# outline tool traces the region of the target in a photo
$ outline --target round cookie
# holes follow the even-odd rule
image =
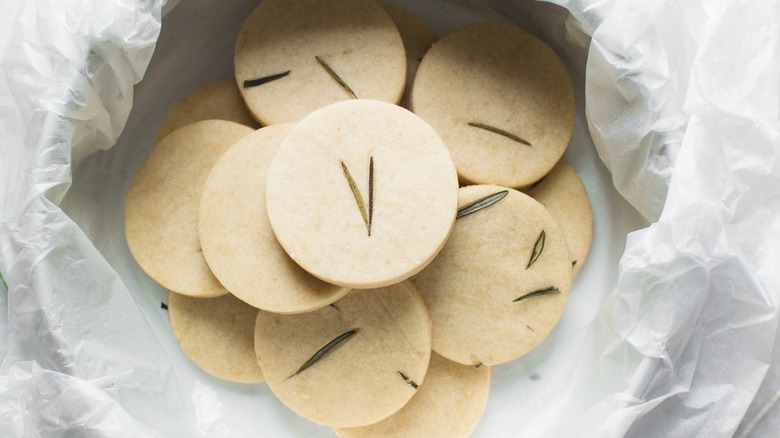
[[[433,126],[450,149],[462,184],[495,184],[510,187],[524,187],[542,178],[559,160],[568,144],[573,130],[574,112],[573,88],[564,65],[551,48],[525,31],[510,25],[495,23],[477,23],[458,30],[444,37],[429,50],[419,67],[412,92],[412,110]]]
[[[159,142],[164,137],[175,130],[197,121],[208,120],[223,120],[232,121],[256,129],[260,127],[252,117],[247,108],[233,79],[224,79],[205,84],[184,96],[181,100],[174,105],[167,115],[156,135],[155,143]]]
[[[486,366],[476,367],[469,365],[458,364],[433,353],[428,371],[424,383],[420,385],[414,397],[401,410],[384,420],[374,424],[362,427],[337,429],[337,433],[341,438],[404,437],[449,438],[468,437],[480,421],[488,399],[490,380],[490,368]]]
[[[393,3],[385,2],[380,3],[392,20],[398,29],[406,52],[407,74],[406,81],[406,87],[400,105],[406,108],[410,108],[410,98],[414,77],[418,67],[423,57],[437,39],[437,35],[422,18],[405,8]]]
[[[572,279],[571,257],[563,235],[556,222],[543,206],[528,196],[517,191],[496,186],[470,186],[460,189],[459,202],[462,213],[472,203],[497,193],[495,200],[505,193],[497,202],[458,219],[451,237],[437,258],[413,279],[430,309],[433,325],[433,350],[447,358],[466,365],[496,365],[520,357],[541,342],[556,324],[568,296]]]
[[[331,303],[345,295],[350,289],[325,283],[310,275],[291,260],[276,240],[267,217],[265,206],[265,186],[268,167],[279,146],[294,124],[280,124],[262,128],[245,137],[227,150],[211,170],[202,193],[199,214],[199,233],[204,256],[214,274],[225,288],[248,304],[267,311],[283,313],[297,313],[315,310]]]
[[[529,190],[528,194],[546,207],[549,213],[555,218],[564,234],[570,251],[573,258],[572,263],[575,276],[582,266],[589,251],[592,239],[592,210],[587,191],[576,171],[566,161],[561,160],[547,176]]]
[[[410,382],[422,385],[429,364],[431,327],[428,312],[419,293],[411,283],[407,281],[386,288],[354,291],[334,304],[310,313],[295,315],[282,315],[259,311],[255,332],[255,349],[259,363],[269,387],[282,402],[297,413],[317,423],[337,427],[355,427],[376,423],[398,411],[416,392]]]
[[[418,272],[440,251],[451,231],[457,208],[457,176],[447,149],[432,128],[418,117],[403,108],[383,102],[360,99],[337,103],[316,111],[297,124],[283,142],[269,169],[266,191],[267,212],[275,235],[287,253],[304,269],[326,282],[352,288],[374,288],[396,283]]]
[[[254,328],[258,311],[230,294],[214,298],[194,298],[170,292],[168,300],[168,311],[171,328],[182,349],[190,359],[206,372],[219,378],[240,383],[255,383],[263,380],[263,375],[257,363],[254,351]]]
[[[404,89],[406,70],[404,48],[397,29],[385,11],[374,0],[264,0],[245,21],[238,36],[235,51],[235,73],[240,90],[253,116],[264,125],[298,121],[314,110],[335,102],[357,98],[375,99],[393,103],[399,102]]]
[[[153,147],[139,168],[130,186],[125,203],[125,233],[130,251],[143,270],[165,288],[181,294],[198,297],[211,297],[227,293],[211,272],[202,254],[198,233],[198,208],[201,193],[210,169],[225,150],[241,138],[253,132],[251,128],[229,121],[209,120],[194,123],[173,132]]]

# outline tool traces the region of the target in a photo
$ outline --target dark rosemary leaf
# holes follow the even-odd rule
[[[374,178],[374,165],[373,156],[370,157],[369,172],[369,196],[368,225],[367,223],[368,231],[368,236],[371,237],[371,230],[373,218],[373,200]]]
[[[559,288],[552,286],[546,288],[533,291],[519,297],[513,300],[513,302],[518,302],[530,298],[537,296],[551,294],[555,294],[560,293]]]
[[[527,141],[521,138],[516,135],[495,127],[488,125],[476,122],[471,122],[467,125],[474,127],[486,130],[503,136],[520,143],[531,147],[533,146]]]
[[[339,75],[319,56],[315,56],[316,60],[337,83],[354,98],[357,99],[356,95],[353,91]]]
[[[353,178],[346,165],[343,161],[340,161],[343,173],[353,194],[355,200],[360,212],[366,226],[369,231],[369,237],[370,235],[370,231],[369,218],[363,201],[362,196]]]
[[[529,261],[527,265],[526,269],[530,268],[538,259],[542,254],[544,248],[546,237],[545,230],[542,230],[534,245]]]
[[[402,372],[401,371],[397,371],[398,374],[403,378],[405,382],[414,388],[415,390],[418,389],[418,385],[408,377]]]
[[[488,207],[494,204],[500,200],[508,194],[508,190],[504,190],[487,196],[471,203],[459,209],[457,213],[456,219],[460,218],[467,215],[471,214]]]
[[[288,69],[287,71],[280,73],[268,76],[262,78],[246,80],[243,81],[243,87],[246,88],[258,86],[287,76],[291,72]]]
[[[166,303],[162,302],[161,303],[161,309],[166,310],[168,310],[168,305]]]
[[[360,331],[356,328],[340,335],[331,341],[319,350],[298,369],[295,373],[288,377],[289,378],[296,376],[312,366],[324,356],[338,345]]]

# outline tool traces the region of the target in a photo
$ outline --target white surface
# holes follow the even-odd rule
[[[780,51],[777,1],[766,0],[663,1],[557,0],[572,10],[578,22],[553,5],[527,1],[454,1],[402,2],[423,15],[440,35],[476,20],[495,19],[517,23],[552,44],[566,62],[578,93],[575,135],[566,157],[581,174],[594,204],[594,245],[576,281],[561,323],[540,347],[516,362],[495,368],[487,413],[474,436],[731,436],[747,412],[741,431],[770,437],[771,420],[750,423],[777,391],[777,372],[772,369],[764,387],[757,391],[772,359],[777,324],[779,175],[775,163],[780,142]],[[0,139],[0,270],[8,282],[7,319],[0,326],[8,340],[0,380],[0,436],[196,436],[334,436],[332,432],[295,416],[278,403],[264,385],[232,385],[207,376],[187,360],[174,341],[162,308],[166,292],[141,272],[129,254],[123,235],[123,202],[131,178],[147,152],[165,113],[182,95],[203,83],[231,75],[233,39],[254,1],[181,1],[169,14],[145,80],[136,87],[134,106],[118,144],[107,150],[120,132],[133,100],[131,86],[141,78],[157,34],[160,4],[124,0],[36,1],[0,3]],[[643,219],[614,189],[613,182],[633,205],[655,224],[624,238],[643,225]],[[584,104],[598,147],[590,141]],[[71,144],[76,167],[70,189]],[[581,29],[595,38],[591,47]]]

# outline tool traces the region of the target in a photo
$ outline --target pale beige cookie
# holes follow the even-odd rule
[[[568,246],[573,258],[572,262],[575,275],[579,271],[587,256],[592,240],[592,210],[587,191],[576,171],[566,161],[561,160],[545,178],[529,190],[528,194],[546,207],[548,211],[557,221],[565,236]]]
[[[253,132],[251,128],[229,121],[210,120],[197,122],[175,131],[153,147],[139,168],[130,186],[125,204],[125,233],[130,251],[143,270],[164,287],[178,293],[198,297],[211,297],[227,293],[211,272],[202,254],[198,233],[198,208],[201,193],[210,169],[225,150],[241,138]]]
[[[568,144],[573,130],[574,110],[573,88],[564,65],[551,48],[525,31],[509,25],[496,23],[478,23],[458,30],[444,37],[429,50],[419,67],[412,93],[413,110],[434,127],[451,150],[462,183],[496,184],[511,187],[527,186],[543,177],[559,160]]]
[[[447,438],[468,437],[480,421],[488,399],[490,380],[490,368],[486,366],[476,367],[469,365],[458,364],[433,353],[425,382],[418,387],[417,393],[401,410],[379,423],[363,427],[336,429],[337,434],[344,438],[406,437]]]
[[[159,142],[164,137],[175,130],[197,121],[208,120],[223,120],[232,121],[256,129],[260,127],[252,117],[247,108],[233,79],[229,78],[208,83],[187,94],[170,110],[157,133],[155,143]]]
[[[498,200],[493,204],[458,219],[451,237],[437,258],[413,279],[430,309],[433,324],[433,350],[447,358],[463,364],[496,365],[520,357],[541,342],[556,324],[568,296],[572,279],[571,257],[563,235],[556,222],[543,206],[528,196],[517,191],[496,186],[468,186],[460,190],[459,202],[461,213],[474,209],[468,206],[478,200],[482,206],[489,200]]]
[[[255,383],[264,380],[256,359],[254,351],[254,328],[258,310],[248,305],[230,294],[214,298],[194,298],[170,292],[168,300],[168,313],[172,330],[182,349],[193,362],[206,372],[219,378],[240,383]]]
[[[289,255],[303,268],[326,282],[354,288],[380,287],[398,282],[418,272],[439,252],[451,231],[457,208],[457,177],[447,149],[430,126],[409,111],[388,103],[361,99],[337,103],[316,111],[296,125],[282,144],[269,169],[266,192],[268,215],[276,237]]]
[[[236,79],[242,94],[254,117],[264,125],[298,121],[314,110],[339,101],[358,98],[374,99],[394,103],[399,101],[403,93],[406,71],[404,48],[397,29],[385,11],[374,0],[264,0],[245,21],[238,36],[235,51],[235,65]]]
[[[436,34],[422,18],[405,8],[393,3],[386,2],[382,2],[381,5],[389,15],[398,29],[406,52],[407,73],[406,82],[406,86],[403,97],[400,105],[410,109],[409,100],[415,74],[422,58],[432,45],[438,38]]]
[[[238,297],[251,305],[264,310],[283,313],[297,313],[315,310],[329,304],[345,295],[350,289],[325,283],[310,275],[289,258],[275,238],[266,214],[265,201],[265,186],[268,167],[280,144],[293,126],[291,123],[264,127],[245,137],[226,151],[213,168],[207,180],[201,197],[199,227],[200,239],[206,261],[222,285]]]
[[[287,315],[259,311],[255,333],[255,351],[266,380],[274,394],[293,411],[315,422],[335,427],[355,427],[376,423],[398,411],[417,392],[412,384],[422,384],[429,364],[431,327],[428,312],[418,292],[409,281],[380,289],[354,291],[332,305],[307,314]]]

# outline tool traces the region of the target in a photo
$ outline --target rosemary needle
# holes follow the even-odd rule
[[[503,136],[520,143],[528,146],[532,147],[531,143],[516,135],[495,127],[481,123],[475,122],[469,122],[468,125],[474,127],[486,130]]]
[[[258,86],[287,76],[291,72],[288,69],[287,71],[280,73],[260,78],[256,79],[244,80],[243,83],[243,87],[246,88]]]
[[[346,164],[342,161],[340,161],[343,173],[347,181],[349,186],[368,231],[368,235],[370,236],[370,220],[361,194]],[[370,174],[369,191],[373,192],[372,176]],[[373,193],[370,193],[370,207],[372,207],[372,197]],[[370,165],[370,172],[371,174],[374,166]],[[371,163],[373,163],[372,159]]]
[[[544,248],[546,237],[545,230],[542,230],[534,245],[532,252],[527,265],[526,269],[530,268],[538,259],[542,254]]]
[[[523,295],[513,300],[513,302],[518,302],[530,298],[537,296],[551,294],[556,294],[561,292],[557,287],[551,286],[546,288],[533,291]]]
[[[397,371],[398,374],[403,378],[405,382],[411,386],[416,390],[419,386],[412,380],[402,372],[401,371]]]
[[[309,359],[294,373],[287,378],[293,377],[303,372],[312,366],[324,356],[338,345],[360,331],[356,328],[340,335],[321,348]]]
[[[346,83],[327,63],[324,59],[319,56],[315,56],[316,60],[337,83],[354,98],[357,99],[357,97],[353,90]]]
[[[471,214],[488,207],[494,204],[504,198],[508,193],[507,189],[487,196],[473,202],[459,209],[457,213],[456,219]]]

